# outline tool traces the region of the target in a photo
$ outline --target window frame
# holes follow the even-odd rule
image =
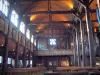
[[[56,39],[55,38],[51,38],[49,39],[49,43],[51,46],[55,46],[57,43],[56,44]]]
[[[11,21],[14,25],[14,26],[18,27],[18,19],[19,17],[15,10],[12,10],[11,17]]]
[[[7,16],[8,16],[9,6],[10,5],[8,1],[6,0],[2,0],[2,4],[1,11]]]
[[[25,34],[25,23],[23,22],[20,23],[20,28],[19,28],[22,33]]]
[[[28,28],[26,31],[26,36],[29,40],[30,38],[30,30]]]
[[[2,11],[2,6],[3,2],[4,1],[0,0],[0,11]]]
[[[31,38],[31,42],[34,43],[34,36],[32,34]]]

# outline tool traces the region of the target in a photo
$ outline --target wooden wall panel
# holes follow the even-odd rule
[[[5,32],[3,33],[7,34],[8,30],[8,28],[9,20],[5,18]]]
[[[4,46],[5,44],[5,36],[2,34],[0,34],[0,47]]]
[[[16,48],[16,44],[13,40],[9,39],[8,42],[8,50],[11,51],[15,50]]]
[[[24,46],[25,46],[25,37],[20,31],[19,36],[19,44],[20,44]]]
[[[18,51],[19,54],[22,54],[24,49],[22,46],[19,46]]]
[[[9,37],[12,38],[12,25],[10,23],[10,28]]]
[[[0,30],[4,32],[4,26],[5,22],[4,24],[4,18],[3,20],[0,16]]]
[[[33,53],[33,43],[31,43],[31,50]]]

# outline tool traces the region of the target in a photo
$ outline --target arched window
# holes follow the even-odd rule
[[[2,11],[2,4],[3,4],[2,0],[0,0],[0,11]]]
[[[29,40],[30,38],[30,32],[28,28],[26,32],[26,36]]]
[[[34,36],[32,34],[31,41],[33,43]]]
[[[13,10],[11,16],[11,21],[17,28],[18,22],[18,17],[17,13]]]
[[[2,7],[1,8],[3,13],[7,16],[8,14],[9,4],[7,0],[1,0],[2,4]]]
[[[22,22],[21,22],[20,26],[20,30],[24,35],[25,33],[25,24]]]

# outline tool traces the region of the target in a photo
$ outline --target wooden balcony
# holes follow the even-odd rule
[[[61,49],[59,50],[39,50],[35,51],[35,54],[38,56],[53,56],[66,55],[74,55],[74,54],[73,50],[67,50]]]

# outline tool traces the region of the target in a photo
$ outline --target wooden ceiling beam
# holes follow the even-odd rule
[[[33,25],[46,24],[63,24],[64,22],[64,24],[68,23],[69,24],[73,24],[73,21],[52,21],[50,22],[39,22],[29,23],[28,26]]]
[[[41,1],[48,1],[46,0],[23,0],[19,3],[22,4],[24,4],[29,3]],[[65,0],[49,0],[52,1],[67,1]]]
[[[51,38],[54,37],[52,38],[63,37],[68,37],[68,35],[51,35],[53,34],[49,35],[51,34],[47,35],[49,34],[46,34],[42,35],[35,35],[35,37],[47,37]]]
[[[70,10],[68,11],[42,11],[32,12],[28,13],[28,16],[31,16],[31,15],[36,14],[68,14],[77,13],[74,11]],[[91,13],[95,13],[97,11],[95,10],[90,10]],[[27,16],[27,15],[24,14],[23,16]]]
[[[50,22],[33,22],[28,24],[28,26],[36,25],[43,24],[45,25],[50,24],[73,24],[75,22],[73,21],[52,21]],[[99,22],[96,20],[90,20],[93,22]],[[87,21],[82,21],[85,23]]]
[[[27,15],[29,16],[33,14],[72,14],[73,12],[76,13],[73,11],[38,11],[36,12],[31,12]]]

